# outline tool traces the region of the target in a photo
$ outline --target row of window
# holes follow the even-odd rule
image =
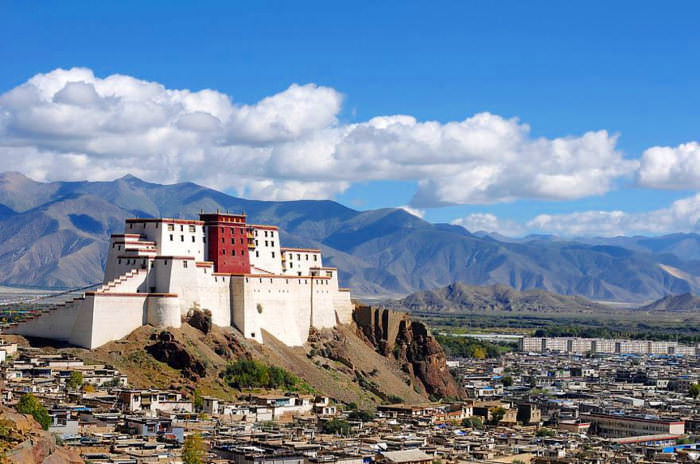
[[[310,255],[313,257],[313,261],[317,261],[318,260],[318,256],[319,255],[315,254]],[[292,260],[294,255],[293,253],[288,253],[288,256],[290,260]],[[296,258],[297,260],[301,260],[301,254],[297,253],[296,256]],[[305,256],[305,260],[308,261],[309,261],[309,254],[306,254]]]

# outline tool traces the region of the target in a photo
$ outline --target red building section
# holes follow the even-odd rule
[[[200,214],[200,218],[204,223],[206,230],[206,235],[208,255],[208,259],[214,263],[214,272],[239,274],[244,273],[250,273],[249,244],[249,233],[246,223],[246,216],[242,214],[217,213]]]

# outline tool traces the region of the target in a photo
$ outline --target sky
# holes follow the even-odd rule
[[[0,5],[0,170],[19,171],[37,180],[110,180],[129,173],[156,183],[191,181],[241,196],[266,200],[333,199],[358,210],[399,206],[432,222],[447,222],[512,236],[543,232],[566,236],[657,234],[696,231],[700,228],[700,79],[700,32],[695,24],[700,8],[695,2],[524,2],[520,1],[186,2],[9,2]]]

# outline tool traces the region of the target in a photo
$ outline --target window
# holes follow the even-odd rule
[[[204,236],[202,237],[203,243],[206,243],[206,236]]]
[[[226,250],[224,249],[222,249],[221,252],[222,255],[225,255],[226,254]]]
[[[233,249],[231,254],[232,256],[236,256],[236,251],[237,250]]]
[[[235,238],[231,238],[231,244],[234,245],[235,245]]]
[[[268,235],[268,231],[266,231],[268,230],[264,231],[264,236],[267,237]]]
[[[289,264],[290,269],[293,268],[293,264],[291,261]]]
[[[265,244],[266,248],[268,246],[268,242],[266,239]]]
[[[243,245],[244,244],[244,240],[242,237],[240,240],[240,244]]]
[[[184,230],[184,226],[182,225],[180,225],[180,231],[183,232]]]
[[[194,225],[189,225],[189,232],[194,233],[196,230]]]
[[[274,257],[275,259],[275,252],[274,251],[271,253],[273,259]]]
[[[307,254],[306,253],[305,258],[308,262],[309,258],[309,255]]]
[[[297,260],[301,260],[300,255],[300,254],[295,255],[297,256]]]
[[[259,251],[256,250],[255,255],[257,257],[259,257]]]
[[[188,264],[186,260],[184,260],[182,261],[183,267],[183,268],[187,268],[188,266]]]
[[[122,260],[120,259],[118,259],[118,264],[122,264]]]
[[[313,254],[315,255],[313,255],[313,260],[316,261],[317,261],[318,255]]]
[[[131,222],[129,225],[130,230],[131,229],[133,229],[133,225]]]
[[[274,237],[274,231],[270,231],[270,237]]]
[[[181,242],[184,242],[184,235],[181,235]]]
[[[222,244],[225,243],[225,240],[223,236],[221,239],[221,242]]]
[[[193,236],[191,237],[193,244],[195,241],[195,236]]]
[[[272,247],[276,246],[274,245],[274,241],[271,241],[270,244],[271,248]]]
[[[169,240],[172,241],[173,241],[173,234],[170,234],[169,236]]]
[[[168,224],[168,228],[167,226],[168,231],[174,231],[174,224]]]

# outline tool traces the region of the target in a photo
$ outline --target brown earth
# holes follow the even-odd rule
[[[250,392],[237,390],[227,385],[219,375],[229,361],[243,358],[257,360],[286,369],[303,380],[317,392],[342,403],[355,403],[362,408],[373,408],[378,404],[390,401],[421,402],[428,400],[429,394],[455,397],[454,382],[445,364],[444,352],[431,336],[418,330],[423,323],[404,324],[391,345],[401,347],[401,355],[396,358],[386,343],[381,350],[355,323],[321,331],[313,330],[306,345],[302,347],[288,347],[266,332],[263,345],[245,338],[236,329],[202,325],[198,317],[191,324],[185,323],[178,329],[159,330],[149,326],[139,328],[123,339],[108,343],[95,350],[76,348],[43,348],[50,351],[69,352],[88,362],[111,365],[127,375],[132,386],[142,388],[174,388],[190,396],[196,388],[202,394],[232,400]]]
[[[18,413],[13,409],[0,405],[0,464],[80,464],[84,462],[75,451],[68,448],[59,446],[49,432],[43,430],[39,424],[30,416]]]

